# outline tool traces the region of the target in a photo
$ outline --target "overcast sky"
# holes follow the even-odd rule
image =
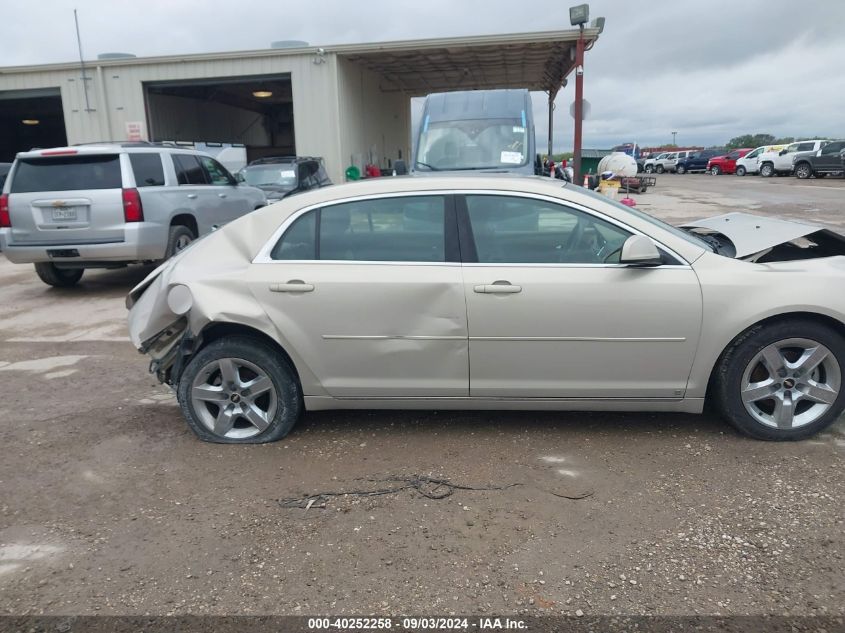
[[[770,133],[780,136],[845,136],[841,107],[845,100],[845,75],[840,68],[845,56],[845,3],[841,0],[595,0],[590,2],[592,18],[603,14],[607,20],[605,31],[585,62],[585,97],[593,107],[584,129],[584,147],[602,148],[632,140],[647,145],[671,142],[671,131],[678,131],[677,144],[717,145],[743,133]],[[316,0],[308,2],[285,0],[245,0],[238,2],[211,0],[146,0],[141,3],[122,0],[51,0],[39,3],[10,3],[3,8],[3,39],[0,66],[72,61],[78,58],[72,8],[78,8],[85,58],[93,58],[100,52],[123,51],[142,56],[265,48],[275,39],[301,39],[316,45],[448,36],[540,31],[568,27],[568,3],[527,0]],[[568,111],[575,90],[573,81],[558,96],[555,129],[556,149],[572,148],[572,121]],[[545,95],[534,95],[538,139],[546,137]]]

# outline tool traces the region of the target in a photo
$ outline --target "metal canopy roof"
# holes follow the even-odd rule
[[[332,52],[362,65],[385,78],[389,85],[382,85],[383,91],[400,91],[415,95],[457,90],[507,88],[525,88],[536,91],[556,91],[565,83],[565,79],[574,67],[574,49],[580,33],[577,29],[535,33],[437,39],[335,47]],[[598,38],[598,29],[584,29],[586,47]]]

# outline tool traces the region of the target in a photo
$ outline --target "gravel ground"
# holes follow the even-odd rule
[[[284,442],[262,446],[222,446],[200,443],[186,428],[171,393],[146,373],[146,362],[125,339],[123,296],[145,269],[87,273],[81,287],[63,292],[42,286],[30,268],[0,261],[0,367],[5,413],[0,418],[0,614],[473,614],[734,614],[845,615],[845,482],[845,419],[811,441],[786,444],[762,443],[740,437],[713,415],[455,412],[336,412],[308,414]],[[663,175],[656,188],[637,198],[642,209],[676,220],[741,209],[811,219],[841,229],[842,181],[778,179]],[[279,500],[326,492],[382,489],[415,477],[439,478],[467,488],[425,485],[379,496],[327,496],[286,508]]]

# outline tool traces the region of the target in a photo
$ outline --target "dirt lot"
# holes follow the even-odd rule
[[[470,413],[323,413],[307,415],[287,440],[267,446],[233,447],[200,443],[186,428],[171,394],[146,373],[146,362],[125,339],[123,295],[144,273],[143,269],[88,273],[81,287],[62,292],[42,286],[29,267],[10,265],[0,256],[0,380],[4,400],[0,426],[0,614],[427,614],[470,613],[845,614],[845,419],[815,440],[789,444],[761,443],[739,437],[714,416],[622,414]],[[655,189],[638,198],[642,209],[675,220],[741,209],[806,218],[845,230],[842,181],[663,175]],[[280,506],[279,499],[321,492],[384,488],[418,475],[489,490],[454,489],[452,496],[432,500],[414,489],[373,497],[328,497],[307,509]]]

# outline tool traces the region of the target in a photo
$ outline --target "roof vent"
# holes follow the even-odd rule
[[[282,40],[271,42],[271,49],[285,49],[304,48],[309,46],[308,42],[300,40]]]
[[[106,60],[123,59],[134,58],[137,56],[135,54],[119,52],[98,53],[97,60]]]

